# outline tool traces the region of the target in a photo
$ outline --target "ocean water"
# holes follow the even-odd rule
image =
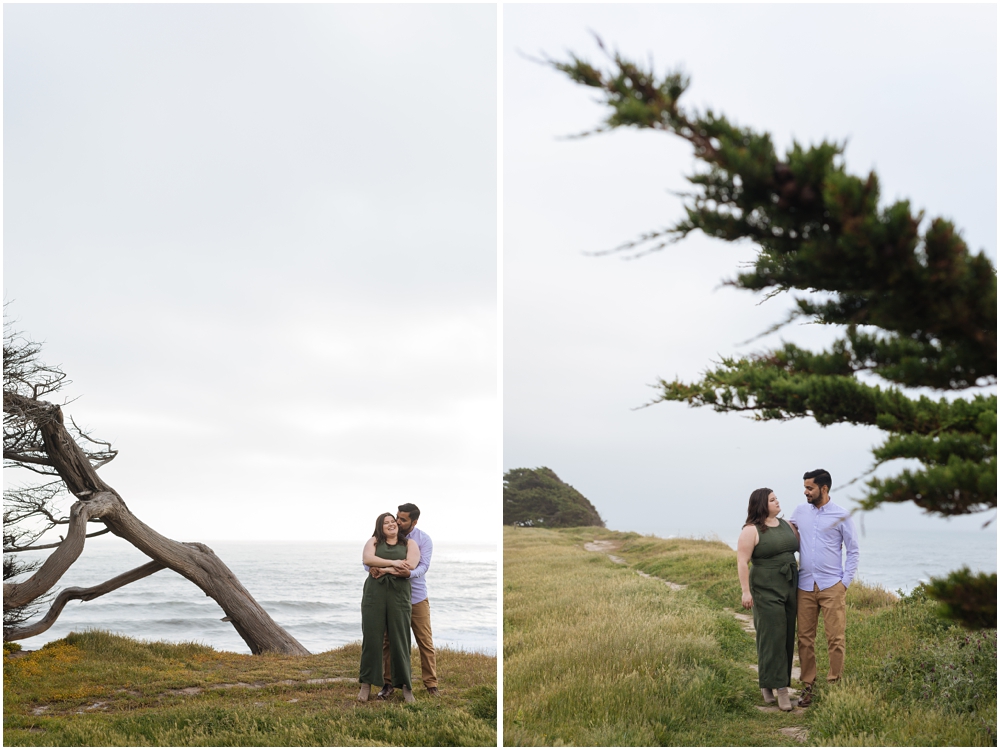
[[[280,542],[207,542],[262,606],[282,626],[314,654],[361,640],[360,602],[366,573],[361,565],[361,543]],[[196,586],[171,570],[164,570],[90,602],[70,601],[56,623],[42,635],[20,641],[25,649],[36,649],[71,632],[92,629],[108,630],[138,639],[204,643],[216,649],[249,654],[249,649],[230,624],[220,621],[225,612]],[[497,548],[493,546],[436,543],[427,580],[435,645],[496,655],[497,645]],[[149,561],[147,557],[124,541],[110,536],[88,541],[83,554],[60,581],[59,587],[92,586]]]
[[[997,535],[995,524],[983,531],[961,531],[946,529],[935,531],[915,531],[859,530],[860,558],[858,576],[866,582],[882,584],[887,590],[908,593],[921,582],[926,582],[932,577],[943,577],[954,570],[966,565],[974,572],[997,572]]]
[[[858,528],[859,546],[859,559],[858,578],[869,584],[876,583],[893,592],[900,590],[907,594],[921,582],[925,582],[932,577],[942,577],[964,565],[974,571],[997,572],[997,530],[994,524],[984,530],[968,531],[943,528],[935,531],[908,531]],[[736,538],[722,540],[735,549]]]

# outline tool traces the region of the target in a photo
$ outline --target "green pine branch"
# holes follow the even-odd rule
[[[789,344],[751,357],[724,359],[695,383],[660,380],[657,401],[680,401],[722,412],[744,412],[761,421],[811,418],[823,426],[839,423],[874,426],[888,433],[884,442],[872,449],[876,467],[897,459],[916,459],[920,465],[892,477],[869,480],[861,506],[870,510],[885,502],[910,502],[944,517],[996,508],[996,396],[944,399],[908,396],[896,387],[956,391],[996,383],[996,269],[983,252],[972,254],[954,224],[939,217],[928,221],[905,200],[883,207],[877,174],[849,175],[843,159],[845,144],[825,142],[807,148],[795,142],[780,158],[768,134],[737,126],[713,111],[684,110],[679,103],[691,80],[678,71],[660,75],[607,49],[597,40],[610,62],[605,70],[571,54],[569,62],[545,60],[577,83],[598,91],[609,113],[595,133],[625,127],[660,130],[691,142],[699,167],[688,179],[693,189],[685,195],[684,217],[670,226],[643,234],[611,251],[640,255],[662,249],[697,231],[722,241],[752,240],[758,251],[753,267],[726,283],[738,288],[770,295],[789,291],[795,300],[791,314],[768,334],[799,318],[845,328],[845,334],[826,351],[812,352]],[[996,623],[996,583],[954,575],[933,589],[955,617],[968,624]],[[860,381],[858,374],[872,373],[888,383],[887,388]]]

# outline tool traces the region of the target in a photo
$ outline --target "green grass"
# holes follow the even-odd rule
[[[504,543],[504,744],[509,745],[595,745],[792,746],[801,744],[779,730],[798,726],[809,731],[809,745],[996,745],[996,630],[972,635],[937,618],[934,605],[919,592],[902,600],[878,587],[854,584],[848,592],[847,656],[844,679],[835,687],[822,686],[812,707],[801,716],[761,712],[756,677],[748,665],[756,663],[754,642],[725,608],[739,609],[740,590],[736,575],[735,552],[722,543],[687,539],[661,539],[594,528],[551,530],[506,527]],[[616,565],[604,554],[583,550],[583,543],[597,539],[615,541],[627,565]],[[689,587],[673,592],[660,581],[635,574],[639,570]],[[827,672],[825,647],[817,647],[820,676]],[[826,644],[821,625],[817,645]]]
[[[417,687],[415,704],[373,701],[363,705],[356,702],[359,644],[307,657],[269,655],[253,656],[217,651],[203,645],[142,642],[98,631],[72,634],[33,653],[4,655],[4,745],[89,746],[159,745],[376,746],[496,745],[496,659],[486,655],[438,649],[442,696],[436,700]],[[310,684],[306,681],[345,677],[339,681]],[[419,675],[419,656],[413,651],[414,674]],[[175,692],[187,688],[201,688],[197,694]],[[244,687],[221,687],[245,682]]]

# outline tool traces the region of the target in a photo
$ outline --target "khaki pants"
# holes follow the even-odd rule
[[[412,605],[411,628],[419,649],[423,684],[427,688],[437,687],[436,660],[431,627],[430,617],[429,598]],[[383,643],[383,650],[384,684],[390,684],[390,665],[389,642],[387,636]]]
[[[830,682],[838,680],[842,675],[845,655],[846,605],[846,588],[841,581],[822,591],[815,582],[813,591],[799,590],[797,611],[799,656],[802,683],[812,684],[818,675],[815,654],[815,643],[820,612],[822,612],[829,654],[829,672],[826,679]]]

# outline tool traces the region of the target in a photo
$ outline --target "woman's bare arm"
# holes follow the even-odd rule
[[[750,592],[749,581],[749,569],[748,564],[759,538],[757,527],[751,524],[744,527],[739,537],[737,547],[737,558],[738,574],[742,592],[742,607],[749,609],[753,607],[753,600]]]
[[[396,567],[400,561],[396,560],[391,560],[379,557],[375,554],[376,542],[374,536],[366,542],[363,551],[363,563],[371,567]]]

